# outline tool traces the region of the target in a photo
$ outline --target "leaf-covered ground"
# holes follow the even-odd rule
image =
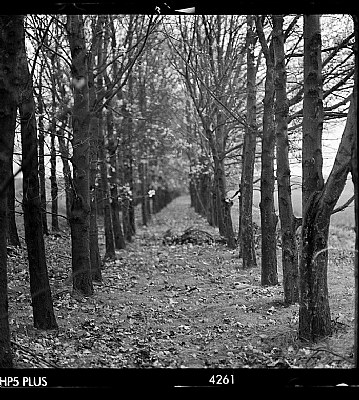
[[[121,368],[291,368],[351,368],[353,364],[353,318],[354,302],[353,252],[354,232],[332,228],[329,273],[328,277],[334,333],[332,337],[312,346],[297,340],[298,306],[284,307],[282,301],[282,286],[260,287],[260,266],[251,270],[243,270],[237,252],[228,250],[224,245],[163,245],[163,235],[170,228],[174,234],[180,234],[190,227],[202,229],[218,237],[218,232],[190,208],[189,197],[184,196],[176,199],[152,219],[148,227],[138,226],[136,236],[126,249],[117,253],[117,260],[105,265],[102,284],[96,284],[94,297],[78,299],[71,296],[71,268],[69,232],[47,236],[46,241],[47,258],[56,315],[59,327],[56,331],[40,331],[33,328],[26,257],[23,249],[14,249],[9,256],[9,293],[10,323],[15,364],[19,368],[47,367],[74,368],[92,367]],[[101,234],[100,241],[103,247],[104,238]]]

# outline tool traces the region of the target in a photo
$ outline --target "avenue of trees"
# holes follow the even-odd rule
[[[91,296],[94,292],[93,281],[100,282],[104,261],[116,258],[116,250],[125,249],[136,233],[135,206],[141,207],[141,224],[148,225],[151,217],[181,193],[189,191],[192,207],[218,229],[229,249],[238,249],[238,268],[250,269],[257,266],[253,212],[253,192],[260,188],[261,285],[278,285],[277,258],[277,231],[280,231],[284,297],[285,305],[299,303],[299,339],[316,341],[332,333],[327,280],[329,230],[331,215],[342,208],[338,201],[350,174],[354,184],[355,215],[357,220],[357,18],[347,15],[194,15],[186,16],[132,15],[0,15],[0,224],[7,229],[0,229],[0,367],[12,367],[7,292],[7,246],[20,246],[16,223],[16,202],[21,201],[28,259],[34,327],[45,330],[57,328],[46,264],[44,235],[58,232],[64,220],[71,234],[72,282],[74,296]],[[302,217],[295,216],[292,203],[293,161],[301,166]],[[328,177],[324,172],[325,157],[323,148],[326,138],[340,129],[341,139]],[[238,232],[234,228],[231,210],[234,200],[239,202]],[[100,255],[98,235],[100,225],[104,227],[106,254]],[[15,177],[22,174],[22,199],[15,199]],[[66,215],[59,214],[58,203],[61,192],[66,196]],[[357,251],[355,255],[356,287],[356,325],[358,309]],[[355,364],[358,360],[357,328],[355,334]],[[46,190],[48,176],[50,190]]]

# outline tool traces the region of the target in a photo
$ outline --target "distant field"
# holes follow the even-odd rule
[[[333,215],[331,219],[331,225],[344,228],[353,228],[355,223],[354,218],[354,205],[353,203],[348,207],[342,211]],[[301,189],[297,185],[292,191],[292,197],[294,213],[297,217],[301,217]],[[260,212],[259,210],[260,194],[259,190],[255,190],[253,197],[253,219],[259,226],[260,222]],[[348,180],[341,197],[337,205],[338,206],[344,203],[353,195],[354,191],[353,184],[350,177]],[[65,194],[63,189],[59,189],[59,200],[58,204],[59,208],[59,214],[66,215]],[[232,209],[232,217],[234,229],[238,231],[238,201],[235,200]],[[16,193],[18,200],[21,200],[22,194],[22,178],[15,179]],[[47,191],[48,211],[51,211],[50,194],[50,184],[49,179],[46,179]],[[275,197],[275,204],[276,210],[278,213],[277,198],[277,194]],[[228,193],[231,197],[235,192],[231,191]]]
[[[354,215],[354,203],[353,203],[344,210],[333,215],[331,219],[331,225],[345,228],[353,228],[355,224]],[[292,189],[292,195],[293,209],[295,216],[300,217],[302,216],[301,207],[301,188],[296,185],[294,189]],[[338,207],[343,204],[354,195],[354,191],[351,175],[337,204]],[[253,197],[253,220],[260,226],[260,212],[259,210],[260,194],[259,190],[255,190]],[[235,230],[238,230],[238,201],[235,200],[232,210],[232,219]],[[276,211],[278,214],[277,192],[275,198],[275,205]],[[236,191],[230,191],[229,196],[233,195]]]
[[[65,193],[61,183],[60,181],[58,184],[59,187],[58,192],[58,212],[61,216],[62,215],[66,216],[66,204]],[[22,178],[19,178],[15,179],[15,187],[16,197],[18,201],[21,201],[22,197]],[[50,181],[47,177],[46,181],[46,185],[47,207],[47,211],[51,213],[51,202],[50,185]],[[22,211],[20,205],[17,201],[16,203],[16,207],[17,211]],[[48,217],[51,218],[50,214]],[[62,218],[59,219],[62,220]]]

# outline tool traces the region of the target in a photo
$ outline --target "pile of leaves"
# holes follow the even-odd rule
[[[85,367],[108,368],[322,368],[349,368],[353,366],[352,350],[353,338],[353,291],[349,291],[352,262],[341,260],[340,267],[331,269],[336,273],[330,279],[334,296],[331,305],[332,309],[334,333],[332,337],[314,345],[301,342],[297,339],[298,305],[284,307],[282,286],[266,287],[260,286],[260,267],[243,271],[237,252],[210,238],[218,238],[218,231],[190,209],[188,197],[179,197],[154,217],[148,227],[139,227],[135,238],[125,249],[117,252],[116,259],[104,264],[102,284],[95,283],[95,295],[86,299],[72,296],[70,275],[71,265],[69,231],[46,237],[47,259],[55,312],[60,329],[44,332],[33,328],[26,254],[25,248],[15,249],[9,255],[9,298],[11,335],[16,366],[20,368],[81,368]],[[182,241],[163,241],[168,231]],[[346,284],[346,291],[335,285]]]
[[[163,236],[163,244],[168,245],[174,245],[178,244],[181,245],[190,243],[195,245],[212,244],[216,241],[216,242],[225,243],[225,240],[221,238],[216,240],[211,234],[206,231],[190,227],[185,230],[184,233],[178,236],[174,235],[171,229],[167,230]]]

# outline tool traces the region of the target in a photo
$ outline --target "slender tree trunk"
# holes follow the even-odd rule
[[[254,24],[254,19],[253,15],[248,15],[247,18],[247,110],[247,116],[246,120],[247,124],[245,133],[243,151],[243,163],[241,181],[241,199],[240,222],[240,246],[241,256],[243,260],[243,268],[251,268],[257,265],[256,260],[254,242],[252,216],[253,194],[253,180],[255,157],[257,131],[256,118],[256,74],[254,50],[256,39],[253,26]]]
[[[89,241],[90,219],[89,173],[89,154],[90,150],[89,137],[89,99],[88,76],[87,55],[84,32],[84,27],[82,17],[77,15],[69,15],[67,21],[67,28],[72,60],[72,81],[74,93],[74,103],[72,113],[72,120],[73,136],[72,140],[73,154],[72,158],[73,172],[72,188],[73,192],[71,208],[70,221],[72,245],[72,271],[73,287],[74,293],[78,293],[82,295],[88,296],[93,294],[93,290],[91,270]]]
[[[115,137],[113,123],[113,115],[112,110],[108,109],[107,112],[107,121],[108,143],[108,149],[110,160],[110,170],[109,174],[111,202],[111,208],[113,228],[115,244],[115,248],[119,249],[123,249],[126,247],[123,233],[119,214],[120,208],[118,198],[118,190],[117,188],[118,176],[117,155],[116,157],[117,149],[117,140]]]
[[[61,156],[63,167],[63,174],[65,186],[66,204],[66,213],[68,224],[69,224],[71,214],[72,194],[72,186],[71,188],[72,176],[71,169],[69,163],[69,157],[70,157],[68,145],[65,138],[65,134],[66,120],[61,125],[58,136],[59,148]]]
[[[103,202],[104,212],[104,219],[105,241],[105,259],[116,259],[114,237],[112,219],[112,214],[111,209],[109,189],[108,180],[108,167],[106,157],[106,153],[105,144],[103,123],[102,112],[100,112],[99,119],[99,146],[98,153],[100,166],[101,178],[101,198]]]
[[[99,119],[96,110],[97,105],[103,101],[103,92],[101,91],[96,96],[96,86],[94,78],[94,64],[95,56],[97,55],[98,66],[102,67],[102,53],[103,37],[102,28],[104,20],[104,16],[98,16],[93,19],[92,26],[92,40],[91,57],[88,63],[89,91],[90,123],[90,170],[89,174],[90,196],[90,256],[92,280],[98,282],[102,282],[101,263],[101,259],[98,241],[97,211],[96,182],[98,153]]]
[[[282,257],[284,300],[285,304],[293,304],[298,301],[298,258],[297,243],[295,234],[296,226],[296,220],[293,213],[291,194],[290,177],[290,168],[288,154],[288,115],[289,109],[287,97],[284,44],[283,21],[283,15],[273,16],[273,42],[275,62],[275,95],[276,99],[275,103],[276,143],[277,175],[279,213],[282,244]]]
[[[95,189],[96,185],[97,161],[98,136],[99,126],[99,121],[95,113],[92,112],[90,120],[90,136],[91,140],[90,145],[90,172],[89,176],[90,188],[90,254],[91,270],[92,280],[98,282],[102,282],[101,264],[101,260],[98,242],[97,210],[96,201],[96,193]]]
[[[58,191],[56,167],[56,149],[55,145],[56,125],[56,121],[54,118],[52,124],[52,129],[50,143],[50,172],[51,194],[51,227],[53,232],[59,231],[58,212]]]
[[[276,243],[276,229],[278,218],[275,213],[274,200],[275,177],[274,172],[275,135],[274,116],[274,97],[275,93],[274,82],[274,57],[273,42],[268,48],[260,21],[257,16],[256,23],[259,38],[265,55],[266,63],[265,94],[264,99],[262,144],[261,155],[261,198],[260,203],[261,225],[261,284],[264,286],[278,284],[277,264]]]
[[[10,339],[10,333],[8,309],[7,257],[6,229],[7,221],[6,211],[7,207],[7,187],[12,179],[12,159],[16,122],[16,117],[18,96],[18,78],[17,67],[19,64],[20,48],[21,50],[23,16],[12,16],[0,15],[0,85],[1,89],[0,102],[0,114],[1,112],[0,124],[0,225],[3,229],[0,229],[0,368],[12,368],[13,364]]]
[[[22,23],[22,44],[21,75],[22,86],[21,91],[21,96],[19,100],[19,109],[21,125],[22,159],[23,187],[23,202],[25,237],[29,264],[30,288],[32,303],[34,323],[34,327],[40,329],[56,329],[57,325],[54,313],[51,293],[46,262],[45,249],[42,226],[41,209],[39,190],[38,170],[37,131],[35,115],[35,104],[33,94],[32,78],[29,71],[27,60],[25,44],[25,37]]]
[[[146,198],[147,194],[146,191],[145,170],[145,161],[141,160],[140,161],[138,165],[138,171],[140,183],[141,195],[141,205],[142,225],[147,226],[148,221],[148,217],[146,203]]]
[[[39,173],[40,193],[41,209],[41,213],[43,228],[43,233],[48,236],[49,232],[47,223],[46,204],[46,189],[45,162],[44,151],[45,135],[43,119],[44,107],[43,109],[42,87],[40,82],[38,98],[38,103],[39,117],[38,121],[39,127],[39,133],[38,138],[39,146]],[[41,83],[41,77],[40,80]]]
[[[128,111],[128,123],[127,130],[128,146],[125,150],[126,155],[125,158],[125,179],[129,186],[130,190],[130,195],[128,199],[128,206],[129,228],[130,228],[129,232],[132,241],[132,236],[136,233],[135,220],[134,206],[133,195],[134,191],[133,172],[133,162],[134,158],[132,153],[133,139],[133,131],[134,129],[133,124],[132,111]],[[128,80],[129,103],[131,106],[134,104],[133,81],[133,76],[131,71]]]

